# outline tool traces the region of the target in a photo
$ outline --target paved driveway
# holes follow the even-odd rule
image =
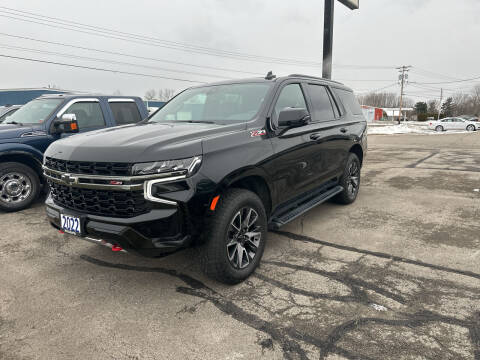
[[[58,234],[46,222],[41,203],[28,210],[13,214],[0,214],[0,359],[281,359],[480,359],[480,191],[480,148],[480,133],[437,136],[409,135],[369,137],[370,151],[364,168],[362,189],[357,202],[348,207],[325,203],[275,233],[270,233],[262,265],[250,279],[241,285],[229,287],[210,281],[199,271],[195,249],[189,249],[161,259],[143,259]]]

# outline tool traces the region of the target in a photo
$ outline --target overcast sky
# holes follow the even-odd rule
[[[203,82],[251,76],[241,71],[262,75],[271,70],[278,75],[301,73],[321,76],[321,67],[301,64],[279,64],[268,61],[260,62],[259,56],[318,63],[322,60],[323,0],[209,0],[137,1],[113,0],[52,1],[0,0],[0,33],[13,35],[157,59],[148,60],[83,50],[0,35],[0,54],[160,76]],[[391,86],[388,91],[399,91],[396,66],[413,65],[409,82],[432,83],[480,76],[480,0],[360,0],[360,10],[351,11],[338,2],[335,7],[333,78],[343,82],[360,92]],[[64,89],[110,93],[119,90],[122,94],[143,96],[148,89],[172,88],[180,90],[193,84],[189,82],[65,67],[0,57],[0,88],[43,87],[53,83]],[[43,22],[50,26],[11,19],[12,12],[4,7],[155,38],[158,44],[142,44],[53,27],[50,21],[21,17],[30,21]],[[162,40],[208,48],[254,55],[254,61],[208,55],[166,48]],[[447,91],[468,90],[475,82],[454,84],[409,85],[406,92],[426,99],[438,95],[440,86],[445,86]],[[103,62],[14,49],[12,46],[107,60]],[[167,63],[158,60],[165,60],[190,64],[197,67]],[[157,68],[189,72],[183,73],[161,70]],[[111,62],[128,62],[142,67]]]

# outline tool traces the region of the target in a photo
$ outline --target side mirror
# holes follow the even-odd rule
[[[297,127],[305,125],[310,119],[310,115],[308,111],[304,108],[286,108],[281,110],[278,117],[278,126],[283,128],[287,127]]]
[[[61,118],[62,119],[56,119],[53,124],[55,128],[57,133],[78,133],[79,129],[75,114],[63,114]]]

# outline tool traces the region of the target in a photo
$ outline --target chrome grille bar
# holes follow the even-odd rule
[[[44,165],[43,168],[45,177],[52,181],[62,185],[83,188],[107,190],[122,190],[126,191],[139,190],[143,190],[145,181],[176,177],[178,179],[186,177],[185,170],[160,174],[143,175],[135,176],[109,176],[80,174],[76,174],[50,169]],[[109,182],[107,183],[95,183],[95,181],[100,182]]]

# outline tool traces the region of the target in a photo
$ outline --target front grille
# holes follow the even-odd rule
[[[148,212],[150,208],[147,201],[144,198],[143,191],[121,191],[101,190],[72,187],[49,181],[52,199],[56,204],[66,208],[88,214],[112,217],[121,217],[123,218],[136,216]]]
[[[69,173],[80,174],[95,175],[118,176],[130,176],[132,164],[124,163],[102,162],[94,162],[72,161],[62,160],[49,157],[46,157],[44,165],[50,169]]]

